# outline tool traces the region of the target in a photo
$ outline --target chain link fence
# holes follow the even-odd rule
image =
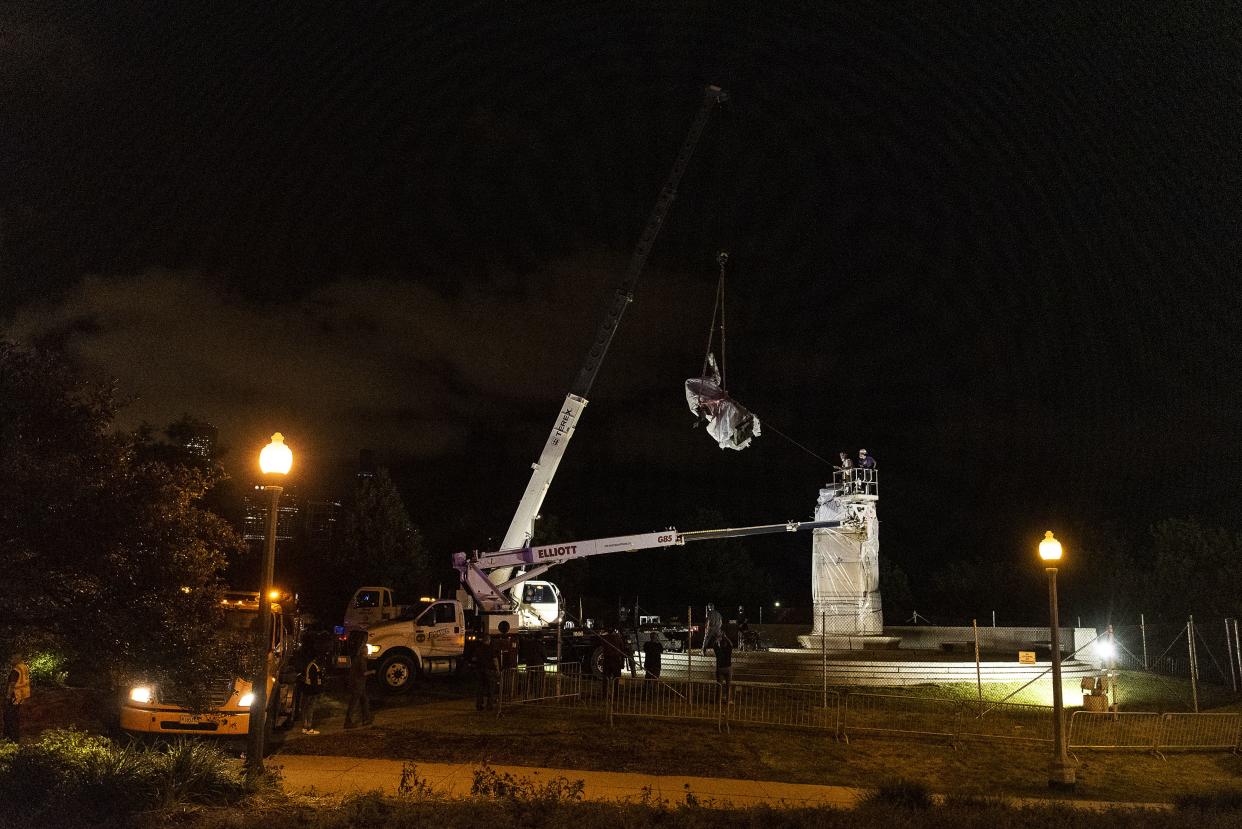
[[[955,746],[975,739],[1047,747],[1053,743],[1054,717],[1051,706],[780,685],[741,683],[725,684],[700,680],[620,678],[607,683],[581,671],[576,665],[565,665],[558,672],[553,665],[541,672],[520,668],[503,671],[500,681],[500,711],[529,707],[569,708],[599,713],[612,725],[618,717],[712,723],[721,731],[737,725],[811,729],[844,741],[861,735],[941,739]],[[1242,713],[1074,712],[1068,720],[1067,745],[1070,750],[1167,752],[1172,751],[1238,751],[1242,737]]]
[[[1141,670],[1161,675],[1196,680],[1238,690],[1242,660],[1238,652],[1239,638],[1235,619],[1193,617],[1175,622],[1149,622],[1141,615],[1136,623],[1114,625],[1112,629],[1115,645],[1115,655],[1110,655],[1116,667],[1129,670]]]

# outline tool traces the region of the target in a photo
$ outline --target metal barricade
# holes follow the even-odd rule
[[[840,695],[835,691],[823,691],[819,689],[753,684],[735,684],[731,687],[731,702],[725,704],[723,712],[726,723],[740,723],[818,729],[838,733],[840,714]]]
[[[842,719],[842,733],[847,739],[851,733],[881,733],[944,737],[955,740],[960,728],[962,705],[959,700],[946,698],[872,694],[848,692],[845,696]]]
[[[612,688],[568,662],[559,671],[551,664],[542,672],[521,667],[504,671],[499,678],[499,702],[504,705],[553,706],[593,710],[605,713],[610,723],[614,716],[677,720],[715,721],[718,729],[734,723],[823,730],[844,738],[863,733],[947,738],[952,741],[975,739],[1047,744],[1053,742],[1053,708],[1033,704],[965,702],[949,698],[831,691],[804,686],[733,683],[729,699],[720,683],[681,679],[617,679]],[[1070,750],[1145,751],[1156,753],[1167,750],[1242,751],[1242,713],[1079,712],[1071,713],[1066,741]]]
[[[1158,750],[1220,750],[1237,751],[1239,747],[1239,733],[1242,728],[1242,713],[1171,713],[1164,715],[1158,742]]]
[[[959,735],[964,738],[992,740],[1012,740],[1026,742],[1052,742],[1054,721],[1053,714],[1054,709],[1048,706],[1018,703],[987,703],[969,702],[963,704]]]
[[[547,664],[543,670],[532,670],[522,666],[502,671],[499,677],[499,704],[501,711],[507,705],[552,705],[564,707],[587,707],[602,698],[601,683],[582,673],[579,665],[573,663]]]
[[[708,720],[720,723],[723,687],[715,683],[683,680],[645,679],[626,679],[615,680],[614,692],[607,698],[609,716],[633,716],[652,719]]]
[[[1100,712],[1074,711],[1071,717],[1068,738],[1068,749],[1107,750],[1136,750],[1158,752],[1164,716],[1156,713],[1134,712]]]

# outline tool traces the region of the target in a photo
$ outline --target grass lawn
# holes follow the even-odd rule
[[[733,727],[732,733],[717,733],[714,723],[659,721],[620,717],[611,729],[600,713],[523,707],[507,711],[503,717],[474,712],[472,700],[459,698],[471,686],[460,682],[425,686],[429,691],[406,701],[387,701],[386,710],[395,711],[388,723],[364,730],[290,739],[283,752],[301,754],[329,754],[445,762],[511,764],[550,767],[741,778],[872,787],[897,777],[916,780],[941,793],[1045,798],[1049,751],[1047,746],[968,741],[958,749],[932,739],[855,736],[849,744],[838,742],[826,733],[769,727]],[[1079,798],[1126,801],[1170,801],[1179,794],[1242,788],[1242,758],[1227,754],[1170,754],[1166,760],[1139,753],[1080,753]],[[1134,682],[1137,699],[1144,685]]]
[[[1190,681],[1136,671],[1120,671],[1117,680],[1116,700],[1122,711],[1171,712],[1188,712],[1193,710],[1193,696]],[[1052,705],[1051,678],[1045,677],[1029,685],[1020,682],[983,684],[983,698],[989,702],[1003,701],[1040,705]],[[978,689],[975,683],[928,684],[882,689],[860,689],[900,695],[946,697],[970,701],[977,699]],[[1237,697],[1221,686],[1201,684],[1199,688],[1200,710],[1233,711],[1242,710],[1242,704]],[[1071,709],[1081,707],[1082,691],[1077,679],[1065,679],[1062,684],[1065,705]]]

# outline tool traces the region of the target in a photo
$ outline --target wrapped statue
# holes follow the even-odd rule
[[[759,419],[731,398],[723,388],[720,373],[713,354],[708,354],[704,376],[688,379],[685,384],[686,398],[691,412],[704,424],[709,435],[716,440],[720,448],[739,450],[746,448],[753,438],[761,434]]]

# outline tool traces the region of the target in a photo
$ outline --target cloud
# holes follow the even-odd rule
[[[451,297],[416,282],[381,279],[332,282],[284,303],[257,304],[200,273],[156,271],[120,278],[87,277],[58,305],[20,310],[6,334],[22,342],[57,341],[88,373],[116,381],[122,396],[131,398],[123,414],[124,426],[144,421],[163,426],[186,412],[218,426],[223,441],[244,457],[278,428],[310,459],[329,460],[350,457],[362,446],[403,455],[427,456],[469,451],[472,433],[504,434],[537,426],[550,418],[578,368],[619,267],[602,259],[592,263],[560,263],[535,276],[464,286]],[[605,387],[610,395],[641,395],[652,385],[678,384],[678,367],[669,377],[657,376],[652,366],[681,362],[679,351],[688,347],[685,363],[697,366],[700,331],[683,330],[685,315],[710,317],[710,306],[695,298],[704,293],[702,280],[661,276],[643,293],[642,313],[630,313],[625,367],[612,366]]]

